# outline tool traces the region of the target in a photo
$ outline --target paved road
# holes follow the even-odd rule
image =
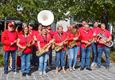
[[[0,68],[0,80],[115,80],[115,64],[111,64],[111,66],[109,70],[105,69],[105,67],[103,67],[99,69],[94,69],[93,71],[89,71],[85,70],[84,71],[80,71],[79,68],[74,71],[70,72],[67,68],[65,75],[64,73],[60,71],[60,73],[56,74],[55,75],[55,70],[52,70],[48,72],[46,76],[39,76],[39,71],[38,71],[34,69],[34,71],[33,71],[31,76],[22,77],[20,70],[17,74],[16,72],[16,74],[12,72],[8,72],[10,73],[8,75],[4,75],[3,72],[3,68]]]

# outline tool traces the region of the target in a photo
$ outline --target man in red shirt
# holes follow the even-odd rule
[[[17,39],[18,35],[17,37],[17,32],[15,30],[14,26],[14,22],[10,22],[9,24],[8,22],[8,29],[3,32],[1,38],[2,44],[3,42],[3,48],[5,52],[4,55],[4,74],[8,74],[8,62],[10,54],[11,54],[12,58],[12,71],[15,72],[16,70],[15,69],[16,63],[15,65],[16,61],[15,63],[16,59],[16,50],[17,48],[16,43]]]
[[[92,31],[87,23],[86,25],[85,23],[84,27],[79,30],[80,34],[81,46],[81,69],[79,70],[84,70],[85,66],[87,70],[92,70],[90,67],[90,53],[91,49],[92,35]],[[87,45],[87,46],[86,47],[86,45]]]
[[[63,72],[65,73],[65,58],[66,50],[65,46],[67,38],[67,34],[64,32],[63,31],[63,27],[62,26],[58,26],[57,29],[57,30],[54,35],[55,42],[55,46],[63,46],[63,48],[61,50],[57,51],[56,52],[56,73],[58,73],[59,69],[59,67],[62,67]]]
[[[97,64],[99,69],[101,66],[101,62],[102,54],[104,51],[106,58],[106,68],[109,68],[110,64],[110,51],[109,46],[108,48],[105,44],[112,40],[111,33],[107,30],[106,29],[105,24],[101,24],[100,34],[102,35],[101,38],[98,39],[98,46],[97,44],[98,48],[98,53]]]
[[[92,46],[93,57],[93,61],[91,65],[92,66],[96,65],[97,63],[97,42],[96,41],[98,33],[99,35],[100,29],[98,26],[98,22],[96,22],[95,21],[94,26],[92,29],[93,35],[93,37],[95,41],[96,42],[92,43],[91,47]]]
[[[19,50],[21,53],[21,68],[22,76],[25,76],[26,74],[30,76],[31,74],[30,69],[31,71],[30,64],[30,59],[32,51],[32,46],[34,42],[33,40],[33,36],[30,34],[29,29],[29,28],[26,23],[23,23],[22,28],[23,26],[22,34],[21,32],[18,36],[17,43],[18,48],[19,46]]]

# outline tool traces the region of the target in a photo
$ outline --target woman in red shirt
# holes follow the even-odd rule
[[[47,31],[46,27],[42,26],[41,34],[38,34],[37,37],[38,47],[39,53],[48,43],[49,45],[48,44],[47,48],[43,54],[39,56],[39,72],[40,70],[39,75],[46,75],[46,71],[47,61],[49,57],[50,52],[49,51],[50,46],[51,47],[50,43],[51,45],[53,43],[51,39],[51,35],[47,33]]]
[[[69,37],[68,46],[68,51],[69,65],[69,69],[70,71],[75,70],[75,68],[77,60],[77,55],[80,48],[80,43],[79,38],[80,34],[76,28],[75,29],[75,24],[70,25],[72,26],[72,28],[68,33],[68,39]]]
[[[63,31],[63,27],[62,26],[58,26],[57,30],[54,34],[55,44],[55,46],[63,46],[63,48],[61,50],[57,51],[56,52],[56,73],[58,73],[59,69],[59,67],[62,67],[63,72],[65,73],[65,58],[66,50],[65,45],[67,42],[66,41],[68,38],[66,33],[64,32]]]
[[[25,76],[26,74],[30,76],[31,75],[30,68],[30,59],[32,50],[33,38],[31,34],[29,32],[29,28],[26,23],[23,23],[23,24],[22,28],[23,26],[22,34],[21,32],[18,36],[17,45],[19,47],[19,51],[22,52],[21,55],[21,66],[22,76]]]

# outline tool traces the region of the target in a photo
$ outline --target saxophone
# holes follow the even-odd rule
[[[88,41],[90,44],[86,44],[85,47],[87,47],[94,42],[94,41],[95,40],[91,39]]]
[[[54,50],[57,52],[64,48],[64,45],[60,46],[55,46]],[[66,41],[69,39],[66,39],[62,42],[61,43],[67,42]]]
[[[76,45],[76,41],[74,40],[71,42],[70,43],[68,47],[71,48],[75,46]]]
[[[39,52],[39,49],[36,53],[37,56],[41,56],[42,55],[46,52],[47,52],[47,49],[51,46],[54,41],[54,39],[53,39],[43,47]]]

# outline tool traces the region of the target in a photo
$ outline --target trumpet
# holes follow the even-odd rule
[[[107,41],[107,37],[103,34],[100,33],[97,35],[99,40],[101,38],[105,41]],[[104,45],[106,45],[108,47],[112,47],[113,45],[113,41],[112,40],[110,41],[105,43]]]
[[[51,46],[54,41],[54,39],[51,40],[51,41],[44,46],[41,50],[36,52],[36,55],[39,56],[43,55],[46,51],[47,53],[47,49]]]

